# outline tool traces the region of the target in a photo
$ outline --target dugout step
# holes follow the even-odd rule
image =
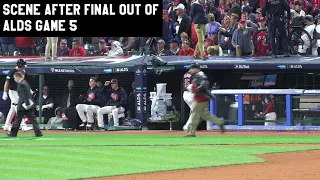
[[[142,130],[142,128],[141,127],[131,126],[109,126],[109,127],[105,129],[108,131],[114,131],[129,130]]]

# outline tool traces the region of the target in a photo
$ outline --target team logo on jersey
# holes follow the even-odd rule
[[[118,100],[119,99],[119,95],[115,93],[113,93],[112,92],[111,97],[113,100]]]

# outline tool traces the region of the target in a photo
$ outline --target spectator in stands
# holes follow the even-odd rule
[[[17,47],[19,51],[21,56],[34,56],[34,49],[36,45],[35,46],[35,42],[32,37],[16,37],[16,47]]]
[[[136,89],[135,82],[133,82],[132,85],[133,90],[129,95],[128,97],[129,103],[128,118],[131,119],[136,118]]]
[[[182,45],[182,49],[179,54],[179,56],[194,56],[195,52],[193,48],[190,47],[190,42],[186,40],[184,41],[183,41]]]
[[[175,56],[179,55],[180,49],[178,44],[178,40],[177,39],[173,39],[171,40],[170,41],[170,46],[169,55],[171,56]]]
[[[220,46],[216,44],[217,42],[216,38],[215,37],[213,38],[207,38],[205,41],[205,50],[207,55],[210,56],[223,56],[223,51]]]
[[[247,26],[247,20],[245,19],[241,19],[239,25],[238,29],[236,29],[232,37],[232,44],[236,50],[237,56],[246,56],[253,55],[254,51],[254,47],[251,39],[254,31],[256,30]],[[238,52],[240,53],[237,53]]]
[[[59,41],[60,43],[62,39],[65,39],[66,40],[68,49],[71,49],[72,47],[72,43],[73,37],[59,37]]]
[[[157,42],[155,37],[139,37],[139,51],[144,53],[145,52],[150,52],[154,50],[155,49],[154,47],[156,46]]]
[[[89,83],[90,88],[88,90],[86,94],[86,96],[81,104],[78,104],[76,107],[78,114],[82,121],[82,124],[79,126],[82,127],[86,126],[87,128],[91,128],[93,123],[94,123],[94,113],[97,113],[97,111],[100,107],[104,106],[105,99],[103,95],[101,94],[101,90],[96,86],[97,80],[97,78],[95,77],[91,77]]]
[[[172,3],[170,3],[166,10],[168,10],[168,15],[172,20],[176,21],[177,17],[176,12],[175,12],[177,7],[181,4],[181,5],[185,6],[181,3],[180,4],[180,0],[172,0]]]
[[[75,39],[74,39],[72,43],[72,49],[70,51],[69,56],[86,56],[86,52],[84,48],[81,46],[80,47],[80,43],[79,40]]]
[[[193,20],[193,21],[195,24],[195,28],[198,39],[195,50],[194,58],[199,58],[204,60],[208,59],[204,52],[204,41],[207,29],[207,25],[208,21],[206,14],[205,5],[205,0],[199,0],[194,3],[193,4],[191,10],[190,15]],[[198,56],[198,54],[200,51],[201,56]]]
[[[231,25],[230,29],[227,30],[223,28],[220,29],[220,33],[225,36],[229,38],[228,43],[228,48],[229,52],[228,54],[233,56],[236,55],[236,51],[234,46],[232,44],[232,40],[231,42],[234,33],[235,31],[238,27],[239,16],[236,14],[232,14],[230,18],[230,25]]]
[[[101,81],[98,81],[96,84],[98,88],[102,90],[104,87]]]
[[[97,110],[97,113],[98,125],[101,130],[105,129],[103,116],[105,115],[103,114],[112,114],[114,125],[115,126],[119,126],[119,119],[121,114],[124,119],[124,114],[127,101],[127,95],[125,91],[122,87],[119,86],[118,81],[117,79],[113,79],[110,81],[106,81],[105,85],[105,89],[102,91],[104,96],[106,96],[106,104],[102,107]],[[111,83],[111,89],[110,86],[109,86]]]
[[[181,3],[176,7],[177,21],[176,19],[175,24],[176,32],[175,32],[178,37],[180,36],[182,32],[184,32],[188,34],[188,36],[191,36],[191,19],[185,12],[185,6]]]
[[[132,51],[134,49],[134,45],[136,38],[134,37],[121,37],[119,40],[119,41],[121,45],[123,50],[127,52],[128,51]]]
[[[61,57],[68,56],[69,56],[70,52],[70,50],[67,46],[67,42],[68,43],[66,39],[61,39],[60,42],[60,46],[58,48],[57,52],[57,56]]]
[[[320,15],[319,13],[316,17],[316,26],[315,30],[316,32],[314,40],[315,38],[317,42],[316,42],[318,49],[317,47],[318,56],[320,53]]]
[[[231,9],[231,13],[237,14],[240,18],[241,16],[242,11],[241,8],[239,4],[235,4]]]
[[[74,82],[73,80],[69,80],[67,84],[67,90],[63,92],[62,99],[61,103],[59,107],[62,108],[62,117],[66,120],[68,121],[68,126],[63,128],[69,128],[76,129],[79,127],[80,123],[80,119],[77,112],[76,108],[75,108],[77,104],[79,96],[80,95],[76,93],[74,86]]]
[[[226,13],[228,13],[224,10],[229,9],[230,11],[230,8],[227,3],[227,0],[221,0],[219,1],[220,3],[218,9],[221,13],[222,17],[223,18],[224,18]]]
[[[263,17],[262,16],[262,12],[260,11],[263,9],[259,8],[258,8],[256,12],[256,14],[257,18]]]
[[[3,55],[12,56],[14,55],[15,47],[15,38],[13,37],[1,37],[0,41],[1,43],[1,47]]]
[[[244,11],[244,8],[248,7],[251,8],[249,4],[249,0],[242,0],[241,7],[242,11]]]
[[[189,37],[187,33],[183,32],[180,34],[180,42],[182,42],[186,40],[190,41],[189,40]]]
[[[221,23],[222,18],[221,17],[221,11],[216,7],[215,6],[215,0],[208,0],[206,6],[206,12],[208,13],[210,13],[214,14],[215,20],[220,23]]]
[[[224,16],[231,16],[232,13],[230,8],[228,8],[224,10],[224,14],[225,12]]]
[[[260,31],[256,36],[258,38],[254,39],[254,40],[258,41],[256,43],[257,47],[256,48],[265,53],[267,53],[271,52],[271,46],[268,42],[267,32],[265,31]],[[261,17],[259,19],[258,17],[259,29],[257,30],[265,30],[266,28],[266,22],[265,18]],[[257,56],[262,56],[264,55],[259,52],[260,51],[256,51],[255,54]],[[254,34],[256,33],[255,31]]]
[[[99,56],[103,56],[107,54],[109,50],[109,48],[110,47],[106,46],[106,41],[103,39],[99,41],[99,45],[98,54]]]
[[[57,58],[57,49],[58,37],[47,37],[47,42],[45,50],[45,54],[46,60],[56,60]],[[50,53],[51,51],[51,55]]]
[[[154,54],[156,54],[158,56],[169,56],[170,53],[169,50],[165,49],[165,46],[166,42],[164,40],[160,39],[161,40],[158,40],[156,51]]]
[[[169,40],[173,39],[175,35],[175,31],[174,22],[171,18],[169,18],[168,14],[168,10],[163,10],[163,24],[162,29],[163,27],[162,34],[162,39],[166,42],[167,46],[165,46],[165,49],[169,49]]]
[[[291,14],[292,19],[294,19],[300,16],[305,17],[306,15],[306,14],[303,9],[303,4],[299,1],[295,1],[294,4],[294,8],[290,10],[290,11],[292,15]]]
[[[232,8],[233,8],[239,5],[237,2],[237,0],[230,0],[229,3],[229,7]],[[240,8],[240,10],[241,10],[241,9]]]
[[[124,55],[123,50],[121,47],[121,45],[119,41],[113,41],[111,44],[111,49],[108,54],[108,56],[122,56]]]
[[[255,23],[251,22],[248,18],[248,12],[242,12],[241,17],[241,19],[243,19],[247,20],[247,26],[250,27],[255,28],[253,29],[258,29],[258,27]]]
[[[257,27],[258,25],[258,23],[257,18],[255,14],[251,13],[248,17],[248,21],[255,24]]]
[[[54,116],[54,98],[50,95],[49,94],[49,89],[47,85],[44,85],[43,88],[42,102],[42,116],[44,119],[44,123],[47,124],[50,118]],[[36,108],[36,109],[39,114],[40,108],[39,104]],[[41,98],[38,98],[37,102],[39,102],[39,99]]]
[[[221,29],[221,24],[215,21],[215,17],[214,14],[210,13],[208,15],[208,21],[209,21],[207,25],[207,37],[212,37],[213,35],[217,35],[219,31],[220,27]]]
[[[224,50],[228,50],[228,42],[229,38],[224,35],[223,34],[219,32],[218,35],[218,45]],[[225,15],[224,18],[223,22],[222,23],[222,28],[226,29],[230,29],[231,27],[230,21],[231,21],[229,16]],[[220,32],[220,29],[219,30]]]
[[[311,42],[307,34],[302,34],[301,38],[304,42],[304,44],[299,46],[299,53],[303,53],[306,54],[308,53],[310,49],[306,49],[311,46],[312,50],[311,48],[312,55],[318,55],[317,50],[316,40],[312,40],[314,39],[313,35],[314,36],[316,32],[314,32],[316,27],[316,25],[314,23],[314,19],[311,15],[307,15],[306,17],[305,15],[305,20],[306,26],[304,28],[308,33],[311,37]]]

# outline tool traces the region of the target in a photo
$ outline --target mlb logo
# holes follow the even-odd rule
[[[51,68],[51,72],[53,73],[54,72],[54,68]]]

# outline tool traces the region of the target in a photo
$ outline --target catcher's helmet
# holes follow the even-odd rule
[[[24,59],[18,59],[17,64],[17,65],[19,68],[26,67],[27,67],[26,62]]]

